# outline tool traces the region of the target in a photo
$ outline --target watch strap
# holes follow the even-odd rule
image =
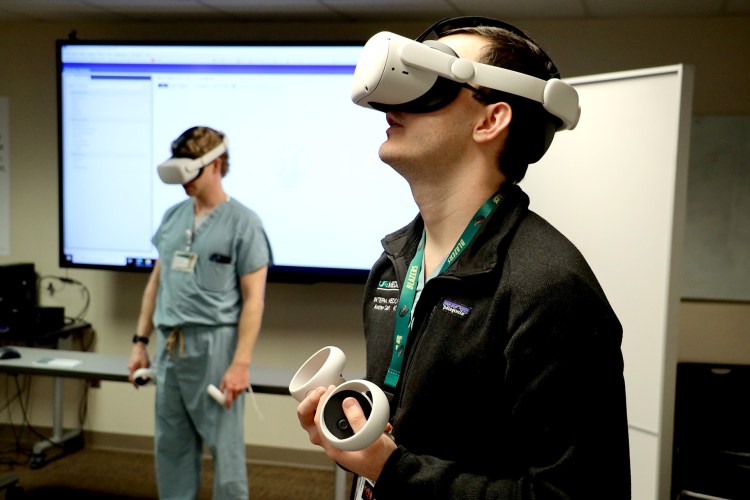
[[[140,336],[136,334],[132,337],[132,341],[134,344],[139,342],[145,344],[143,345],[148,345],[149,341],[149,337],[144,336]]]

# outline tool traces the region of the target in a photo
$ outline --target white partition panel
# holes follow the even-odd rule
[[[580,122],[575,130],[558,133],[543,160],[531,166],[521,185],[531,198],[531,207],[569,237],[582,251],[593,268],[624,327],[623,347],[634,475],[633,497],[639,500],[668,499],[670,485],[676,356],[677,312],[680,295],[679,282],[683,241],[692,96],[692,68],[681,65],[669,66],[567,79],[579,92],[582,110]],[[649,475],[643,470],[644,457],[654,455],[656,484],[649,486]],[[633,439],[634,435],[652,435],[655,439]]]

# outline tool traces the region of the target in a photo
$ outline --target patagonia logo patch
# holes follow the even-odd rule
[[[444,300],[442,306],[442,310],[458,315],[463,317],[469,313],[471,309],[470,308],[460,304],[458,304],[448,300]]]

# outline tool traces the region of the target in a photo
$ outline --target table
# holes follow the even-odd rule
[[[65,452],[82,447],[81,428],[65,434],[62,425],[62,379],[55,372],[55,366],[46,366],[38,362],[42,357],[51,358],[57,357],[58,349],[46,349],[31,347],[32,345],[55,346],[59,348],[62,339],[68,339],[74,334],[81,334],[92,327],[89,323],[79,319],[73,319],[57,330],[29,331],[22,335],[16,333],[5,337],[5,345],[9,345],[22,353],[21,358],[15,359],[0,360],[0,371],[11,373],[18,373],[50,375],[54,376],[53,411],[53,435],[49,438],[41,440],[34,445],[30,459],[30,467],[34,469],[44,465],[46,456],[45,451],[52,446],[59,446]],[[91,378],[88,373],[84,373],[73,375],[77,378]],[[70,370],[61,376],[71,376]],[[15,342],[25,346],[11,344]],[[79,353],[81,351],[69,351]]]
[[[127,366],[129,355],[112,355],[80,351],[17,346],[12,346],[21,354],[20,358],[0,360],[0,372],[48,376],[54,377],[53,411],[53,431],[51,437],[41,440],[34,445],[30,464],[31,468],[39,468],[44,466],[46,462],[45,450],[53,446],[60,446],[64,453],[74,451],[82,447],[82,427],[65,431],[63,425],[63,378],[79,378],[84,379],[129,382],[129,372]],[[251,363],[250,374],[251,385],[254,392],[290,396],[288,385],[297,370],[263,366]],[[335,464],[334,500],[343,500],[346,492],[346,472]]]
[[[53,446],[59,446],[64,451],[72,451],[81,447],[82,429],[79,427],[66,432],[63,427],[63,378],[74,378],[108,380],[128,380],[127,359],[123,356],[105,355],[87,352],[31,347],[11,346],[21,354],[20,358],[0,360],[0,371],[8,373],[53,376],[53,431],[51,437],[38,441],[33,447],[30,463],[32,469],[43,467],[47,461],[45,451]],[[75,367],[65,364],[76,362]]]

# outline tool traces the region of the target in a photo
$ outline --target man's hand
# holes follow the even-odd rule
[[[225,406],[228,410],[234,401],[239,398],[242,393],[248,391],[250,386],[249,373],[249,364],[236,362],[233,362],[226,371],[218,387],[221,392],[225,394],[226,399]]]
[[[383,434],[377,441],[365,449],[356,451],[343,451],[336,447],[323,436],[321,429],[322,402],[336,389],[334,385],[327,388],[320,387],[310,392],[298,406],[297,413],[301,425],[308,433],[311,443],[321,446],[328,457],[343,467],[355,473],[374,481],[378,478],[387,459],[396,448],[396,444],[390,436],[391,427],[388,423]],[[343,411],[352,429],[355,433],[360,431],[367,421],[363,410],[355,398],[347,396],[342,403]]]
[[[135,371],[141,368],[146,368],[150,367],[150,363],[147,349],[145,344],[138,342],[133,345],[128,364],[129,376],[129,380],[136,388],[140,387],[135,381],[133,375]]]

